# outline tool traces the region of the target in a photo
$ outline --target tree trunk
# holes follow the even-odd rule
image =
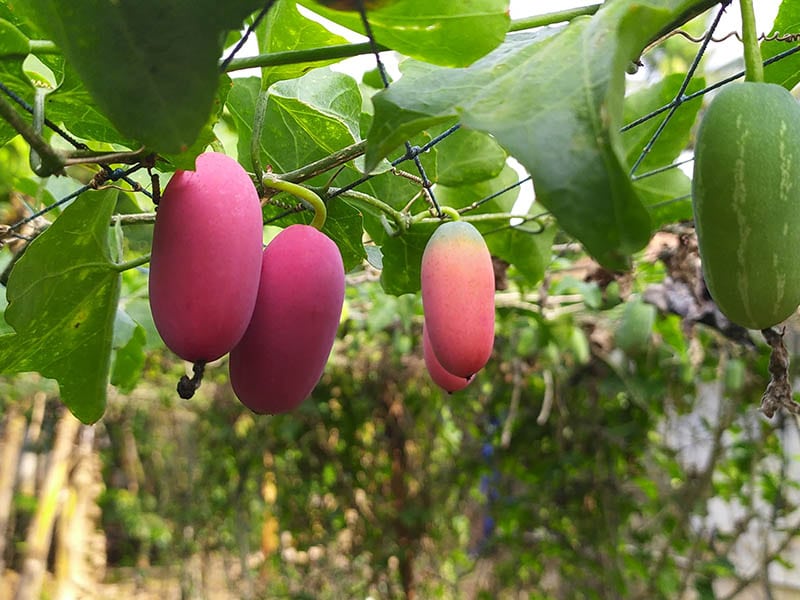
[[[10,405],[5,419],[2,449],[0,453],[0,511],[0,579],[5,572],[5,558],[6,542],[10,535],[9,524],[12,511],[13,494],[24,437],[26,425],[26,418],[18,404]]]
[[[58,424],[49,465],[38,501],[36,510],[28,531],[25,544],[26,554],[16,594],[14,600],[29,600],[40,597],[48,552],[51,543],[53,528],[60,497],[66,481],[73,445],[81,423],[70,413],[65,411]]]

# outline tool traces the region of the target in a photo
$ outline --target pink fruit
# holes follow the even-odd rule
[[[341,254],[332,240],[311,226],[293,224],[277,235],[264,250],[258,296],[252,319],[242,340],[231,352],[229,368],[232,387],[241,402],[256,413],[277,413],[292,410],[308,397],[322,375],[337,332],[345,292],[345,276]]]
[[[153,235],[149,282],[150,305],[156,327],[164,342],[175,354],[188,361],[212,361],[229,352],[243,335],[252,314],[256,299],[262,250],[263,228],[259,198],[251,179],[238,162],[223,154],[210,152],[198,156],[195,171],[177,171],[166,186],[159,204]]]
[[[456,376],[444,369],[439,362],[431,347],[427,329],[423,324],[423,352],[425,364],[431,379],[440,387],[449,393],[455,392],[465,388],[474,379],[474,375],[467,378]]]
[[[468,378],[483,367],[491,355],[494,339],[494,275],[491,255],[481,235],[475,227],[464,221],[452,221],[439,226],[428,242],[423,254],[421,269],[422,303],[431,346],[441,366],[453,375]]]

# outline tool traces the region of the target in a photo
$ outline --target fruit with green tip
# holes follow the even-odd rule
[[[334,342],[340,319],[345,293],[345,273],[341,255],[335,243],[323,233],[308,225],[291,225],[279,233],[267,246],[263,253],[258,296],[252,318],[242,339],[231,352],[229,367],[231,384],[238,399],[254,412],[274,414],[292,410],[309,396],[321,377]]]
[[[792,314],[800,302],[800,138],[800,105],[786,89],[775,84],[745,82],[724,87],[711,102],[698,130],[692,189],[694,215],[704,275],[709,292],[723,313],[733,322],[750,329],[765,329],[780,323]]]
[[[431,347],[427,329],[423,323],[423,356],[427,371],[434,383],[449,393],[452,393],[463,389],[469,385],[475,376],[473,375],[468,378],[456,376],[444,369],[436,357]]]
[[[456,376],[468,378],[480,370],[489,359],[493,348],[495,313],[494,301],[495,281],[491,255],[479,231],[468,222],[459,220],[445,223],[437,228],[429,240],[423,253],[421,268],[421,280],[423,311],[432,349],[442,368]]]
[[[166,346],[184,360],[208,362],[221,357],[233,348],[245,332],[255,305],[262,250],[263,225],[259,197],[250,177],[237,161],[223,154],[208,152],[196,157],[196,171],[177,171],[166,186],[159,204],[154,228],[149,276],[149,299],[155,325]]]

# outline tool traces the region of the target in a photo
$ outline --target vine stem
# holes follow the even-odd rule
[[[369,42],[342,44],[324,47],[261,54],[249,57],[235,58],[229,62],[225,69],[228,73],[242,69],[297,64],[321,61],[339,60],[343,58],[372,54],[374,50]],[[568,21],[580,16],[593,14],[600,8],[601,4],[597,4],[570,10],[563,10],[527,18],[512,21],[509,27],[509,32],[514,32],[526,30]],[[386,46],[377,45],[377,50],[381,52],[389,50]]]
[[[406,213],[397,210],[380,200],[368,194],[354,190],[348,190],[337,194],[341,197],[358,201],[373,207],[392,218],[400,231],[405,231],[408,227],[410,220],[410,216]],[[328,191],[332,193],[336,192],[335,187]]]
[[[537,15],[512,21],[508,31],[515,32],[570,21],[580,16],[589,16],[595,14],[603,4],[601,2],[596,4],[544,14],[545,15]]]
[[[262,86],[257,97],[252,132],[250,148],[251,165],[255,174],[264,172],[261,156],[261,137],[266,114],[266,107],[269,96],[267,88]],[[261,184],[259,187],[259,193],[264,193]]]
[[[346,147],[331,154],[319,160],[294,170],[280,174],[280,180],[296,183],[300,183],[333,169],[341,166],[365,153],[367,144],[366,139]]]
[[[120,273],[124,271],[130,270],[150,262],[151,257],[150,253],[125,262],[119,263],[114,266],[114,270]]]
[[[764,82],[763,62],[758,41],[758,36],[752,0],[740,0],[740,5],[742,20],[742,33],[744,50],[745,70],[745,80],[749,82]]]
[[[509,221],[512,219],[526,219],[525,215],[506,213],[484,213],[486,214],[467,215],[459,214],[459,220],[472,223],[480,222]],[[427,211],[411,217],[413,223],[432,224],[441,223],[442,219],[430,216]],[[447,208],[454,210],[450,207],[442,207],[442,213],[451,214],[443,209]]]
[[[271,173],[265,173],[262,179],[262,183],[264,187],[286,192],[296,197],[304,203],[309,205],[313,209],[315,214],[313,219],[310,225],[321,231],[327,218],[327,210],[325,205],[321,198],[312,190],[306,187],[287,181],[283,180]]]

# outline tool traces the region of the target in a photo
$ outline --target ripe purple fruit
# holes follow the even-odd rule
[[[277,235],[264,249],[258,295],[252,319],[241,341],[231,352],[229,368],[232,387],[241,402],[256,413],[278,413],[292,410],[308,397],[322,375],[337,332],[344,298],[345,276],[341,254],[332,240],[310,225],[291,225]]]
[[[494,339],[494,272],[490,253],[481,235],[475,227],[464,221],[452,221],[441,225],[430,238],[423,253],[421,269],[422,303],[431,347],[442,367],[453,375],[468,378],[483,367],[491,355]]]
[[[474,375],[468,378],[456,376],[444,369],[436,357],[430,345],[430,341],[427,329],[423,324],[423,354],[426,367],[431,379],[440,387],[449,393],[458,391],[467,387],[474,377]]]
[[[258,194],[246,171],[234,159],[222,154],[210,152],[198,156],[195,171],[177,171],[166,186],[160,202],[154,227],[149,282],[150,304],[156,328],[169,349],[185,360],[206,362],[217,359],[231,350],[243,335],[255,306],[262,249],[263,226]]]

